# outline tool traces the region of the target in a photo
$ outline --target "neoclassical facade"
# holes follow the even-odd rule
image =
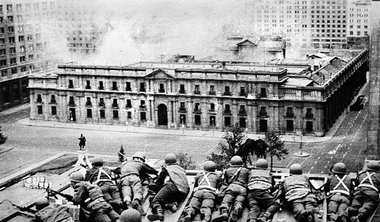
[[[349,62],[341,62],[337,59],[333,59],[325,66],[313,71],[306,66],[285,68],[281,65],[259,66],[246,63],[220,62],[182,62],[160,63],[144,62],[123,66],[59,65],[57,72],[36,76],[30,76],[29,81],[31,110],[30,118],[51,121],[72,122],[80,124],[102,124],[129,125],[147,127],[202,129],[206,130],[210,129],[221,130],[236,123],[249,132],[262,133],[271,130],[285,134],[301,134],[323,136],[346,107],[355,95],[354,88],[358,88],[365,82],[368,57],[368,51],[361,51]],[[288,69],[300,69],[302,73],[289,75]]]

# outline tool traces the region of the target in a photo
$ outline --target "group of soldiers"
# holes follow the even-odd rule
[[[180,222],[191,222],[198,213],[203,222],[236,222],[241,216],[247,202],[249,209],[247,222],[269,222],[281,206],[287,206],[298,222],[313,222],[319,211],[317,206],[318,200],[308,175],[304,174],[300,164],[292,164],[289,169],[289,175],[278,181],[274,181],[274,176],[268,168],[268,162],[264,159],[258,159],[253,170],[245,167],[241,156],[232,156],[229,167],[222,172],[216,170],[217,166],[213,161],[206,161],[203,165],[203,170],[196,175],[192,196],[181,217]],[[176,211],[179,203],[183,201],[189,193],[190,189],[185,170],[177,164],[177,157],[171,153],[166,155],[164,165],[159,172],[145,162],[146,157],[144,152],[136,152],[130,160],[123,162],[120,167],[113,170],[105,166],[102,158],[95,158],[92,162],[92,168],[87,170],[86,174],[79,172],[71,173],[70,179],[74,192],[71,202],[80,206],[80,221],[111,222],[140,222],[145,213],[142,206],[144,194],[143,184],[148,186],[148,193],[152,195],[150,201],[151,213],[146,216],[151,221],[165,221],[164,210]],[[327,198],[329,221],[343,221],[362,222],[367,220],[375,210],[380,201],[378,191],[380,187],[380,165],[376,162],[370,162],[364,170],[358,174],[356,178],[351,178],[347,175],[345,163],[336,163],[331,170],[331,174],[322,186]],[[37,213],[35,221],[73,221],[64,205],[59,208],[50,206],[46,198],[36,202]],[[212,219],[212,213],[218,204],[220,213]]]

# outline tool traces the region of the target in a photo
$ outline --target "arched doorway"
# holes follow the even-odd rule
[[[168,123],[167,109],[166,105],[162,104],[161,103],[158,107],[158,125],[165,125],[165,127]]]

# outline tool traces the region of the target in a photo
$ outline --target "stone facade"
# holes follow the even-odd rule
[[[365,69],[368,58],[368,51],[363,51],[333,75],[329,73],[331,78],[318,84],[306,75],[290,76],[287,69],[274,66],[259,67],[251,64],[218,62],[214,63],[193,62],[189,63],[140,63],[127,66],[100,66],[60,65],[56,73],[40,76],[31,76],[29,82],[31,109],[30,119],[81,123],[129,125],[147,127],[180,128],[208,130],[212,129],[221,130],[236,123],[249,132],[262,133],[271,130],[285,134],[301,134],[323,136],[354,96],[353,88],[360,88],[360,84],[352,85],[358,78],[365,82]],[[313,73],[319,76],[323,67]],[[332,105],[339,108],[330,109]]]

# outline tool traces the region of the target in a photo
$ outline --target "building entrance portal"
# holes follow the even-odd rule
[[[161,103],[158,107],[158,125],[167,125],[168,123],[168,118],[167,109],[166,105],[162,104]]]

